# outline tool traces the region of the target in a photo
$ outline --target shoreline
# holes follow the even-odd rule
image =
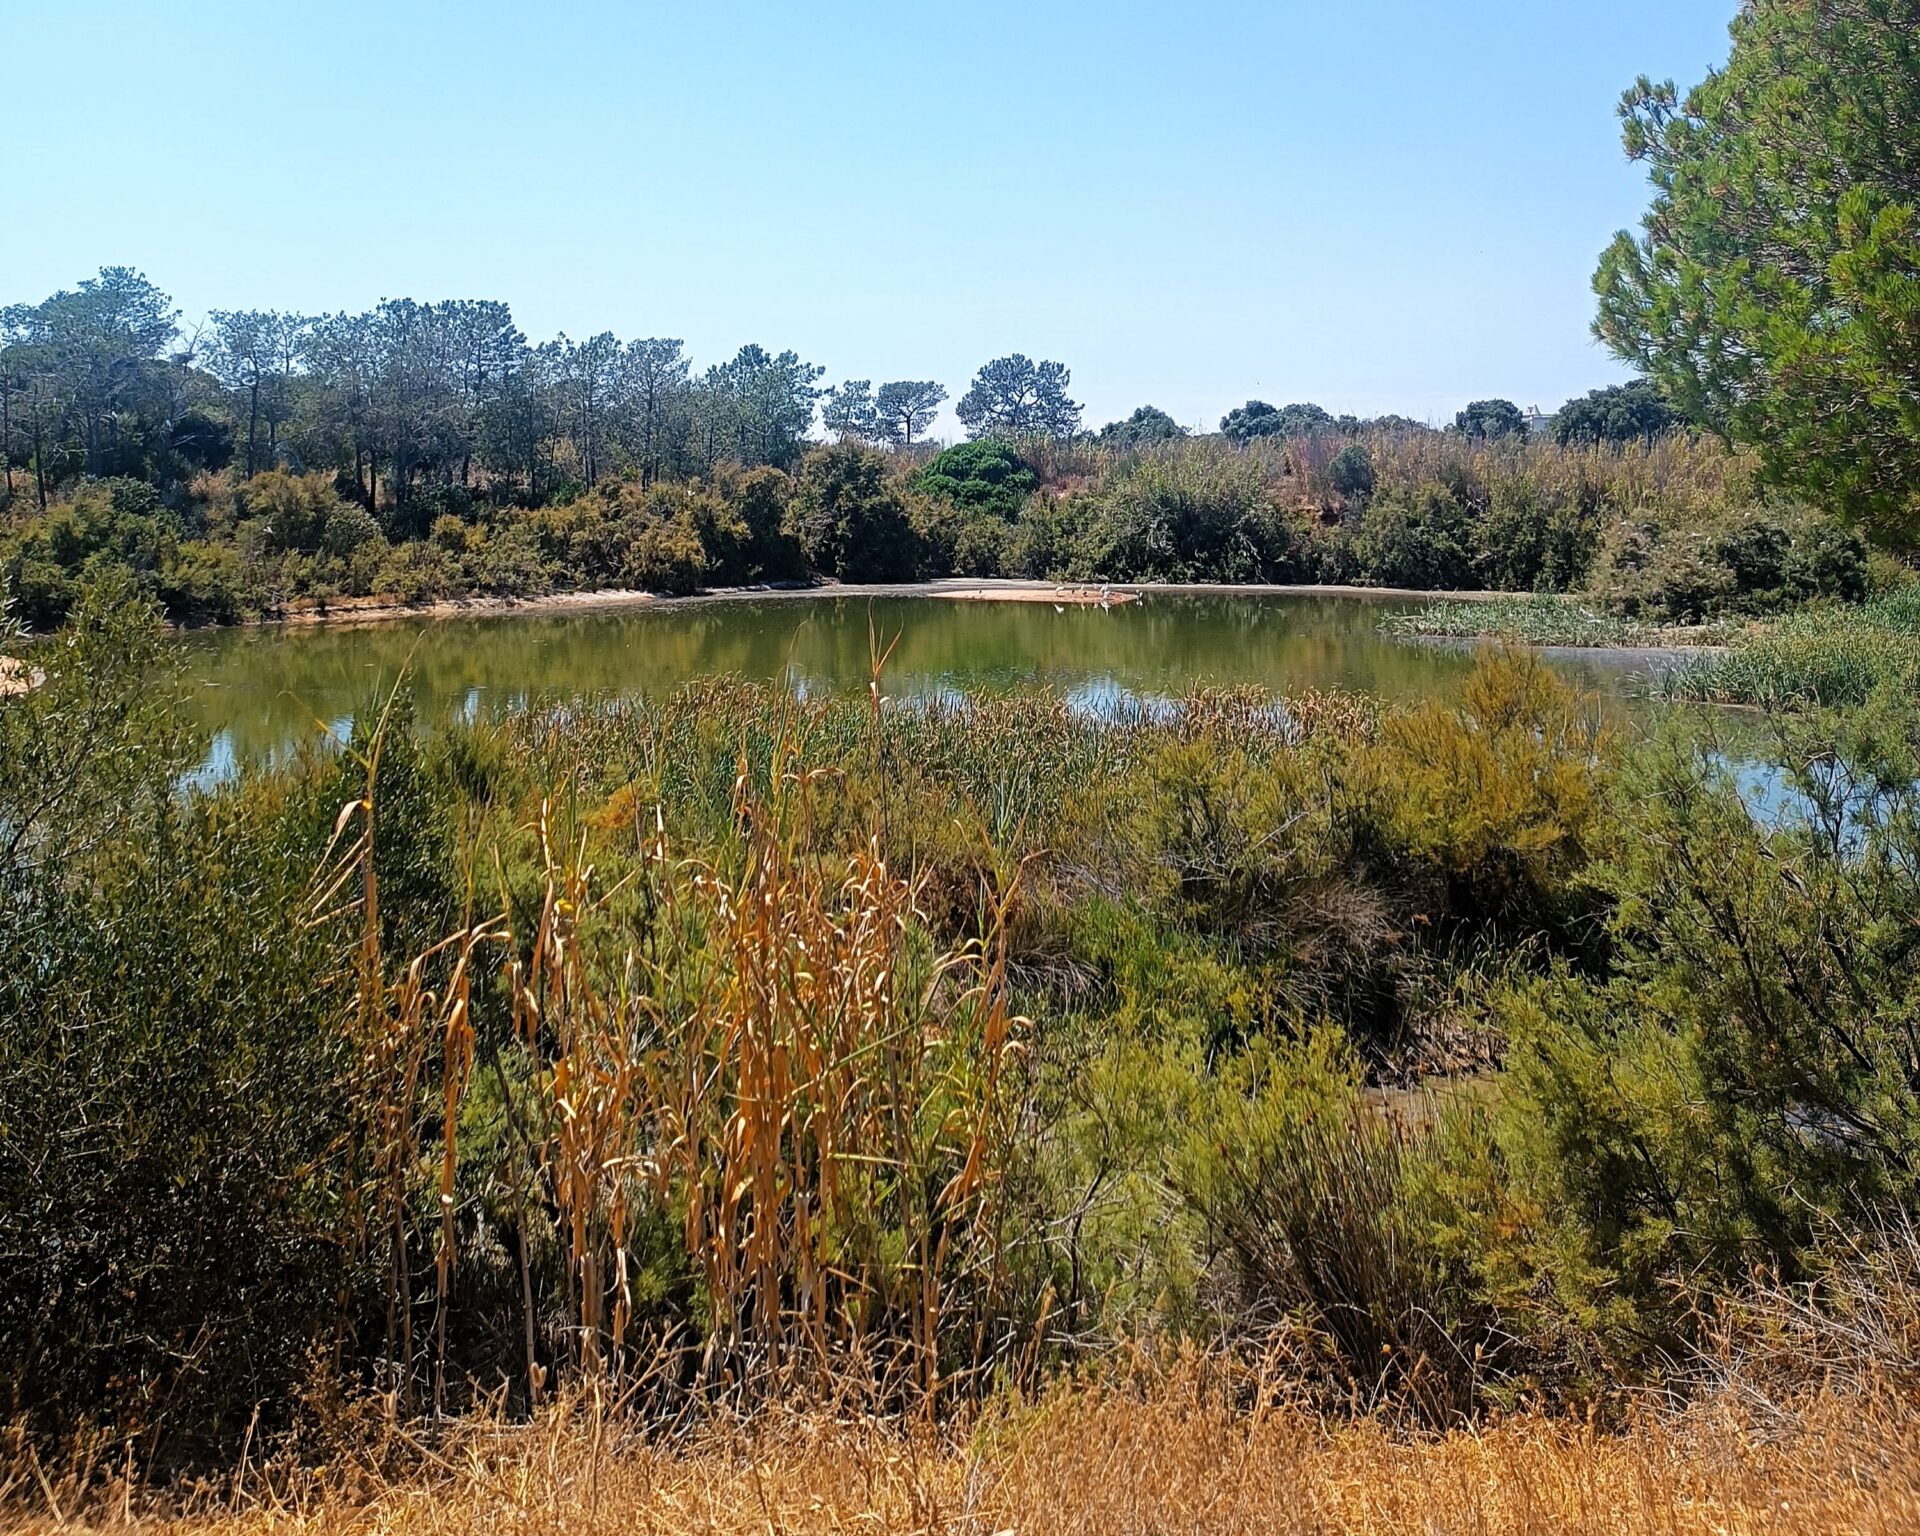
[[[520,597],[478,596],[408,603],[376,598],[341,599],[212,628],[310,628],[555,611],[640,607],[681,608],[739,601],[931,597],[952,600],[1038,603],[1051,601],[1064,606],[1099,606],[1103,589],[1113,605],[1156,595],[1196,596],[1338,597],[1398,602],[1440,601],[1489,602],[1519,595],[1504,592],[1448,591],[1342,585],[1227,583],[1058,583],[1020,578],[942,578],[917,582],[852,584],[829,581],[809,584],[717,588],[682,596],[622,588],[589,589]]]

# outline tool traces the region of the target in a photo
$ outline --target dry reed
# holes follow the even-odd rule
[[[394,1536],[417,1532],[710,1533],[911,1532],[918,1536],[996,1536],[1000,1533],[1398,1533],[1713,1533],[1893,1532],[1920,1529],[1920,1424],[1910,1398],[1814,1397],[1787,1423],[1756,1423],[1727,1398],[1679,1414],[1644,1411],[1623,1431],[1522,1414],[1474,1431],[1412,1437],[1369,1422],[1330,1426],[1288,1406],[1248,1411],[1238,1403],[1247,1383],[1192,1362],[1149,1385],[1059,1390],[1036,1404],[945,1426],[792,1411],[711,1426],[677,1443],[642,1437],[582,1403],[555,1406],[531,1424],[467,1423],[431,1445],[413,1443],[411,1468],[397,1474],[348,1461],[321,1472],[279,1477],[270,1468],[162,1509],[111,1487],[78,1515],[51,1482],[14,1506],[20,1528],[150,1528],[219,1536]]]

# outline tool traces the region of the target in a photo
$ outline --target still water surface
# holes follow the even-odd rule
[[[1348,597],[1154,595],[1111,609],[931,597],[787,596],[597,609],[551,609],[345,627],[209,631],[180,640],[196,712],[212,743],[206,771],[217,777],[243,763],[272,762],[327,732],[338,734],[404,671],[423,727],[525,706],[544,699],[594,694],[665,695],[691,677],[725,674],[781,683],[807,694],[867,686],[871,630],[882,646],[895,641],[883,686],[895,698],[1043,684],[1094,715],[1127,701],[1175,699],[1197,685],[1254,685],[1277,692],[1347,688],[1398,700],[1455,689],[1473,663],[1469,648],[1408,643],[1383,634],[1381,622],[1408,604]],[[1593,655],[1556,655],[1551,664],[1627,712],[1647,689],[1647,662]]]

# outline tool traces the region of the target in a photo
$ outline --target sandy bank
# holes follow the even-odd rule
[[[1095,606],[1106,607],[1139,601],[1139,593],[1109,587],[1059,586],[1049,588],[1031,587],[1008,588],[976,586],[962,589],[936,591],[928,595],[949,600],[1044,604],[1050,602],[1057,607],[1074,606]]]

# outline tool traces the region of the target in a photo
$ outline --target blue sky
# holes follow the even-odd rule
[[[980,361],[1013,350],[1065,361],[1094,424],[1151,400],[1191,426],[1253,396],[1434,419],[1487,394],[1544,406],[1624,375],[1588,335],[1595,256],[1645,205],[1644,178],[1621,157],[1614,103],[1638,73],[1693,82],[1725,57],[1734,0],[1545,0],[1155,3],[978,0],[972,4],[441,1],[0,0],[9,104],[9,236],[0,237],[0,302],[38,298],[109,263],[138,265],[193,317],[212,307],[363,308],[386,296],[505,298],[528,334],[678,335],[704,364],[748,341],[793,348],[839,377],[938,377],[957,396]]]

